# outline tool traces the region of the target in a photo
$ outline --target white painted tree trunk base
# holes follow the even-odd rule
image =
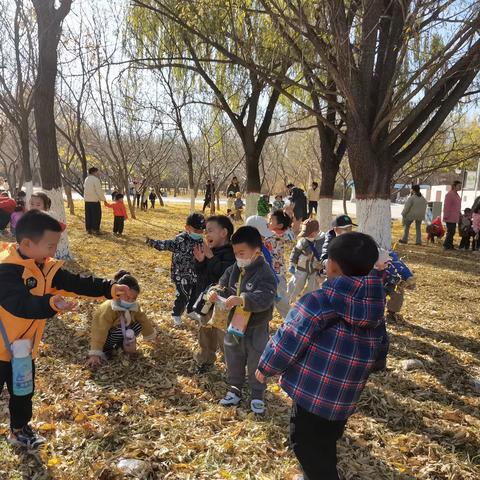
[[[362,199],[356,198],[356,205],[357,218],[358,226],[358,230],[364,233],[371,235],[382,248],[390,249],[392,241],[391,226],[391,202],[387,199]]]
[[[30,199],[33,193],[33,182],[31,181],[27,182],[25,182],[24,187],[25,185],[26,200],[26,204],[28,210],[29,206]]]
[[[194,213],[195,211],[195,204],[196,198],[195,193],[193,189],[191,189],[190,192],[190,213]]]
[[[332,214],[333,198],[323,197],[319,199],[318,206],[317,220],[319,221],[320,227],[320,232],[325,232],[329,231],[332,227],[331,228],[332,218]]]
[[[51,208],[48,213],[57,220],[65,224],[66,224],[66,219],[63,192],[63,188],[57,188],[59,189],[44,190],[50,199],[51,201]],[[68,227],[62,234],[56,252],[56,258],[64,260],[68,260],[72,259],[69,248],[68,233]]]
[[[253,215],[257,215],[257,209],[258,201],[260,197],[260,193],[252,192],[246,194],[246,204],[245,213],[244,217],[245,219]]]

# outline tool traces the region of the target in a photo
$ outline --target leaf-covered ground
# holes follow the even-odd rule
[[[187,209],[179,205],[139,214],[138,220],[127,221],[125,238],[116,238],[110,233],[100,238],[85,235],[82,227],[83,207],[77,204],[77,215],[67,218],[72,250],[76,260],[69,265],[73,270],[111,277],[121,266],[139,278],[143,291],[140,302],[158,326],[160,337],[158,348],[143,344],[140,358],[132,361],[121,355],[93,374],[82,366],[88,349],[89,323],[95,304],[83,302],[78,313],[64,315],[49,321],[41,355],[37,362],[37,383],[34,404],[34,424],[48,439],[48,445],[36,458],[12,448],[3,440],[7,430],[6,391],[0,400],[0,479],[117,479],[123,476],[114,468],[120,458],[145,459],[151,470],[141,478],[173,479],[288,479],[298,468],[287,446],[289,401],[276,384],[270,384],[267,396],[268,413],[263,420],[255,419],[244,405],[236,409],[224,409],[216,404],[225,392],[222,364],[219,360],[214,371],[202,376],[195,375],[192,361],[196,332],[195,325],[189,322],[183,330],[172,329],[169,315],[174,292],[169,279],[170,256],[145,248],[143,237],[170,238],[182,228]],[[438,245],[423,247],[407,246],[400,249],[417,276],[418,289],[407,294],[403,321],[389,325],[391,340],[388,371],[371,377],[362,396],[359,411],[349,421],[346,434],[339,445],[340,468],[346,480],[392,479],[471,480],[480,478],[480,396],[473,390],[471,378],[480,376],[480,346],[479,255],[456,252],[445,254]],[[405,372],[399,365],[402,359],[421,359],[425,369]],[[111,216],[106,212],[103,229],[111,231]],[[272,329],[280,323],[276,316]]]

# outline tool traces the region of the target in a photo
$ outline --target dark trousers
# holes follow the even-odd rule
[[[446,224],[447,230],[446,237],[443,245],[445,249],[452,249],[454,248],[453,241],[456,231],[457,225],[458,224],[450,222],[447,222]]]
[[[100,229],[101,220],[102,216],[102,211],[100,202],[85,202],[85,225],[87,232],[98,232]]]
[[[210,207],[211,202],[211,198],[205,198],[204,201],[203,207],[202,211],[204,212],[207,207]]]
[[[8,391],[10,395],[9,403],[10,421],[10,425],[12,429],[20,429],[29,423],[32,417],[32,403],[33,391],[31,394],[23,396],[17,396],[13,394],[13,379],[11,362],[0,361],[0,395],[3,391],[4,384],[6,383]],[[33,377],[33,381],[35,381],[35,362],[32,360]]]
[[[188,314],[193,311],[193,306],[196,300],[196,288],[195,284],[183,283],[179,282],[175,283],[176,289],[176,296],[173,307],[172,316],[176,316],[178,317],[182,315],[186,309]]]
[[[155,199],[151,199],[150,201],[151,205],[151,208],[154,209],[155,207]]]
[[[317,214],[318,208],[318,201],[309,201],[308,206],[308,216],[310,217],[312,214],[314,210],[316,215]]]
[[[290,424],[290,442],[294,452],[303,470],[305,480],[338,480],[337,463],[337,452],[336,443],[342,436],[346,425],[346,421],[329,421],[311,413],[294,403],[292,409]]]
[[[125,219],[123,216],[114,216],[113,231],[113,233],[118,234],[122,234],[124,229],[124,225]]]
[[[114,349],[122,348],[124,342],[124,338],[123,333],[121,327],[112,327],[109,331],[103,348],[103,352],[108,356],[111,355]],[[136,321],[132,323],[126,328],[132,329],[134,331],[136,338],[141,333],[142,327],[140,323]]]
[[[459,245],[459,249],[464,249],[468,250],[470,247],[470,236],[466,235],[468,236],[461,236],[461,240]],[[473,242],[473,245],[475,245],[474,238],[472,238]],[[473,246],[473,249],[475,249],[475,246]]]
[[[0,231],[5,230],[10,221],[10,214],[9,214],[3,210],[0,209]]]

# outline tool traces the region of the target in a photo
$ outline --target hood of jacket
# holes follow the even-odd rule
[[[340,276],[333,279],[325,281],[322,290],[331,306],[333,311],[347,323],[354,327],[365,328],[375,328],[382,324],[384,320],[385,298],[384,289],[382,281],[377,275],[371,274],[367,276],[357,277]]]

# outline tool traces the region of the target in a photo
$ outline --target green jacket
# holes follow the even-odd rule
[[[422,196],[417,196],[416,194],[412,194],[408,199],[404,206],[402,213],[402,216],[405,221],[419,221],[425,219],[425,215],[427,204],[426,199]]]

